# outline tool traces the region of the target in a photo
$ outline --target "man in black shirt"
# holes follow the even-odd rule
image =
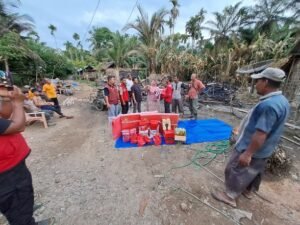
[[[136,111],[141,112],[142,93],[142,91],[140,85],[138,83],[138,79],[136,76],[133,80],[134,83],[132,87],[131,88],[133,102],[134,106],[133,113],[136,113]]]

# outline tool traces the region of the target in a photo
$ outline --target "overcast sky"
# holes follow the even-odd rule
[[[20,11],[34,18],[36,30],[40,36],[42,41],[53,47],[56,46],[48,28],[49,24],[54,24],[57,28],[56,36],[57,38],[58,46],[62,48],[65,41],[73,41],[72,36],[75,31],[83,38],[87,30],[97,4],[98,0],[21,0],[22,4],[20,7]],[[100,0],[100,4],[91,26],[105,26],[113,31],[120,30],[124,27],[137,0]],[[180,14],[175,27],[175,32],[185,33],[185,25],[189,18],[194,15],[203,7],[208,13],[206,16],[207,21],[212,18],[211,12],[220,11],[226,6],[234,4],[238,2],[238,0],[179,0],[180,6]],[[172,6],[169,0],[139,0],[138,2],[149,15],[161,8],[169,10]],[[134,21],[138,14],[136,7],[129,21]],[[255,1],[248,0],[244,0],[242,5],[250,5],[255,3]],[[88,42],[83,41],[85,48],[89,46]],[[87,34],[85,39],[89,38]]]

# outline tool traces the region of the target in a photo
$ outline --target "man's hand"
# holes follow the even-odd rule
[[[252,155],[246,152],[245,152],[241,154],[239,158],[239,162],[240,166],[244,167],[248,167],[250,164],[252,159]]]
[[[13,102],[18,103],[23,103],[25,99],[25,96],[18,87],[14,86],[14,87],[13,91],[10,91],[8,95],[8,96]]]
[[[110,109],[111,107],[111,106],[108,102],[107,104],[107,108]]]
[[[122,102],[122,105],[125,106],[125,102]]]

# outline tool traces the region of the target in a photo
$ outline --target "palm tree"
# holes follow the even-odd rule
[[[39,42],[40,38],[40,37],[36,31],[32,31],[30,32],[26,35],[30,38],[34,39],[35,42]]]
[[[64,45],[66,48],[66,52],[67,52],[69,56],[72,61],[74,60],[73,53],[74,48],[73,44],[69,41],[66,41],[64,44]]]
[[[139,14],[140,14],[137,18],[134,23],[129,23],[122,29],[126,30],[131,29],[135,29],[138,33],[141,43],[139,50],[145,57],[148,62],[148,68],[151,73],[155,74],[156,64],[155,60],[157,52],[159,47],[161,39],[161,35],[163,34],[164,30],[165,17],[168,13],[165,9],[161,9],[152,15],[150,21],[148,16],[140,6],[138,6]]]
[[[255,19],[252,21],[256,23],[256,27],[258,31],[266,34],[270,34],[274,28],[279,27],[277,26],[286,22],[293,23],[299,22],[299,7],[297,7],[297,0],[260,0],[258,4],[256,4],[252,10],[252,14]],[[293,12],[295,13],[291,16],[287,16],[285,12],[289,10],[295,11]]]
[[[80,49],[79,52],[80,58],[81,56],[81,61],[83,61],[82,51],[83,47],[80,40],[80,35],[78,33],[74,33],[73,35],[73,39],[77,42],[77,46],[76,44],[77,48],[78,48]],[[76,57],[78,61],[79,59],[77,53],[77,49],[76,50]]]
[[[171,10],[172,27],[173,28],[172,33],[174,35],[175,22],[177,18],[179,15],[179,10],[180,4],[179,6],[178,0],[170,0],[170,2],[171,2],[173,6]]]
[[[122,67],[128,66],[127,61],[130,55],[131,55],[135,52],[133,50],[136,48],[137,44],[137,39],[133,37],[129,37],[126,35],[122,35],[117,31],[113,36],[113,40],[109,43],[111,47],[110,47],[108,51],[108,55],[109,59],[115,63],[118,72],[121,66]],[[118,77],[118,73],[117,74],[117,79]]]
[[[192,49],[194,49],[194,46],[195,40],[200,39],[198,38],[202,37],[201,33],[201,29],[204,28],[201,26],[204,21],[205,17],[204,14],[207,12],[202,8],[196,15],[191,17],[190,19],[186,24],[186,33],[191,37],[192,41]]]
[[[29,32],[33,30],[33,19],[29,16],[25,14],[24,15],[20,15],[17,13],[13,13],[9,12],[9,8],[14,7],[12,8],[16,8],[19,6],[18,5],[11,3],[9,4],[3,0],[0,0],[0,36],[1,36],[8,32],[12,31],[20,34],[22,32]]]
[[[49,29],[51,34],[53,37],[55,41],[56,49],[58,49],[56,38],[55,33],[57,31],[57,27],[52,24],[51,23],[48,27],[48,29]]]
[[[223,41],[228,39],[230,35],[235,34],[240,26],[242,26],[246,25],[250,23],[249,18],[248,9],[245,7],[240,7],[242,2],[239,2],[234,5],[225,7],[222,13],[216,12],[213,13],[214,17],[215,17],[214,20],[211,20],[206,23],[210,25],[210,27],[205,28],[210,31],[212,37],[214,37],[216,42],[223,42]]]

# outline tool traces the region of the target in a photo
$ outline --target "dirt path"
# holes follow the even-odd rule
[[[199,198],[220,209],[231,214],[231,208],[217,202],[211,198],[210,193],[213,187],[222,187],[221,183],[214,177],[202,170],[197,169],[192,166],[171,170],[172,167],[185,164],[195,153],[186,146],[177,145],[173,146],[151,147],[136,149],[128,149],[119,151],[113,148],[113,142],[109,131],[105,112],[96,112],[91,110],[85,102],[62,109],[68,114],[76,116],[74,120],[56,119],[57,125],[48,129],[44,129],[37,124],[28,127],[24,134],[32,149],[32,153],[27,161],[32,173],[37,201],[45,205],[36,212],[36,218],[40,219],[52,216],[56,217],[59,225],[181,225],[193,225],[206,224],[227,225],[234,224],[229,220],[203,205],[175,188],[182,187],[196,194]],[[239,201],[239,208],[246,211],[253,213],[253,221],[244,219],[243,224],[279,225],[284,224],[296,225],[300,220],[300,189],[299,182],[288,179],[273,181],[264,181],[260,192],[274,203],[271,204],[257,197],[250,201],[242,197]],[[207,167],[219,176],[223,178],[224,158],[220,157]],[[76,92],[76,97],[81,98],[88,96],[89,88],[84,86],[80,94]],[[180,207],[180,203],[185,203],[188,208],[185,212]],[[156,175],[165,174],[165,178],[156,178]],[[201,148],[205,145],[195,145],[194,148]]]

